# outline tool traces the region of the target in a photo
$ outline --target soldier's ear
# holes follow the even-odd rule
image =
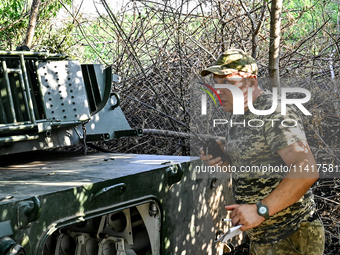
[[[251,80],[251,86],[254,86],[255,85],[257,80],[257,76],[253,74],[250,76]]]

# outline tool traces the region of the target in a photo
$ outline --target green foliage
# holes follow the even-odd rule
[[[290,28],[290,40],[294,41],[298,40],[311,33],[329,19],[330,19],[329,23],[332,28],[336,28],[337,23],[338,11],[339,5],[333,2],[328,1],[312,0],[289,0],[284,2],[283,23],[283,27],[288,24]]]
[[[28,20],[27,9],[25,5],[25,1],[21,0],[15,1],[6,0],[0,2],[0,8],[1,12],[0,19],[0,49],[4,50],[10,48],[8,49],[12,49],[14,44],[18,41],[22,39],[20,35],[22,30],[23,32],[26,27],[27,29]],[[26,20],[24,18],[26,13]],[[11,25],[12,22],[16,24]]]
[[[18,19],[23,13],[23,12],[27,11],[25,7],[24,9],[25,3],[25,1],[23,0],[12,1],[10,0],[5,0],[0,2],[0,6],[1,12],[0,22],[1,26],[6,25],[12,20]]]
[[[61,3],[57,0],[50,1],[46,0],[42,0],[42,7],[39,14],[41,19],[44,19],[49,18],[47,19],[55,18],[57,15],[59,11],[63,7]],[[66,6],[70,6],[72,2],[72,0],[64,0],[62,1]]]
[[[26,35],[30,15],[31,5],[32,1],[22,0],[6,0],[0,2],[0,50],[14,50],[17,46],[21,45]],[[53,19],[56,18],[63,5],[57,0],[42,0],[39,12],[38,22],[36,27],[34,45],[39,45],[44,44],[53,49],[58,48],[61,40],[58,36],[66,35],[66,32],[70,32],[72,30],[69,24],[59,27],[52,32],[51,33],[51,26],[55,25]],[[73,0],[63,0],[64,5],[70,5]]]
[[[158,4],[145,5],[131,11],[117,11],[117,8],[112,9],[117,17],[120,28],[118,30],[108,16],[96,17],[89,19],[78,14],[76,22],[69,13],[65,20],[57,22],[60,10],[70,9],[72,0],[63,0],[61,5],[60,0],[42,0],[33,44],[45,46],[50,51],[67,54],[76,57],[84,62],[96,62],[120,64],[130,58],[132,47],[137,49],[136,55],[143,65],[149,65],[156,60],[160,53],[168,54],[188,42],[194,42],[201,51],[203,47],[209,48],[212,44],[217,45],[224,44],[229,47],[239,47],[228,42],[228,36],[238,29],[228,23],[223,34],[220,33],[221,21],[218,14],[214,19],[208,20],[210,7],[206,9],[197,6],[195,12],[198,17],[193,16],[177,15],[175,11],[164,14],[158,11]],[[339,5],[331,1],[317,0],[285,0],[283,4],[282,23],[282,52],[291,51],[312,34],[329,19],[326,26],[313,37],[314,45],[301,51],[312,50],[314,55],[321,52],[330,39],[328,33],[336,38],[338,32],[337,21],[339,13]],[[22,43],[26,34],[32,0],[2,0],[0,4],[0,50],[12,50]],[[268,46],[269,15],[267,11],[267,17],[259,34],[259,50],[265,52]],[[248,17],[244,16],[244,24],[239,23],[242,34],[251,36],[250,25],[246,24]],[[252,1],[242,0],[249,9],[261,6],[263,1],[258,0]],[[240,5],[235,4],[235,14],[243,11]],[[203,31],[216,31],[215,35],[208,37]],[[253,18],[259,18],[260,8]],[[230,16],[225,16],[225,21],[229,20]],[[120,29],[123,34],[118,34]]]

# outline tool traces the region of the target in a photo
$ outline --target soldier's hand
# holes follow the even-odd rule
[[[257,212],[257,208],[256,204],[235,204],[226,206],[225,207],[226,210],[231,210],[232,212],[231,217],[232,221],[233,226],[241,225],[243,226],[239,229],[242,231],[256,227],[262,223],[265,219],[264,217],[260,216]]]
[[[216,165],[220,166],[224,163],[221,159],[220,157],[215,158],[214,159],[212,155],[205,155],[205,153],[203,149],[203,147],[202,146],[199,150],[200,154],[200,159],[204,161],[206,161],[209,166],[216,166]],[[226,150],[226,146],[225,148],[223,144],[220,140],[216,140],[217,143],[225,153]]]
[[[224,146],[223,144],[220,140],[216,140],[216,142],[224,152],[225,153],[227,153],[227,141]]]

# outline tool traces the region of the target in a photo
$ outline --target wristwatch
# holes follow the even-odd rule
[[[257,210],[258,214],[266,219],[270,218],[269,217],[269,211],[268,207],[260,202],[259,202],[255,205],[257,206]]]

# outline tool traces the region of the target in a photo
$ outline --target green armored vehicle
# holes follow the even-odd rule
[[[225,223],[221,223],[221,217],[227,216],[223,206],[232,200],[228,190],[231,183],[213,178],[198,179],[193,166],[202,162],[188,157],[102,153],[90,153],[83,155],[53,151],[48,149],[79,144],[83,144],[86,152],[86,144],[96,141],[116,139],[121,137],[142,135],[142,130],[131,129],[119,106],[119,94],[111,92],[111,84],[119,79],[112,72],[111,68],[105,68],[101,65],[83,65],[62,55],[22,51],[11,52],[0,51],[0,255],[84,255],[99,255],[114,254],[121,255],[172,254],[222,254],[214,242],[215,234],[225,230]]]

